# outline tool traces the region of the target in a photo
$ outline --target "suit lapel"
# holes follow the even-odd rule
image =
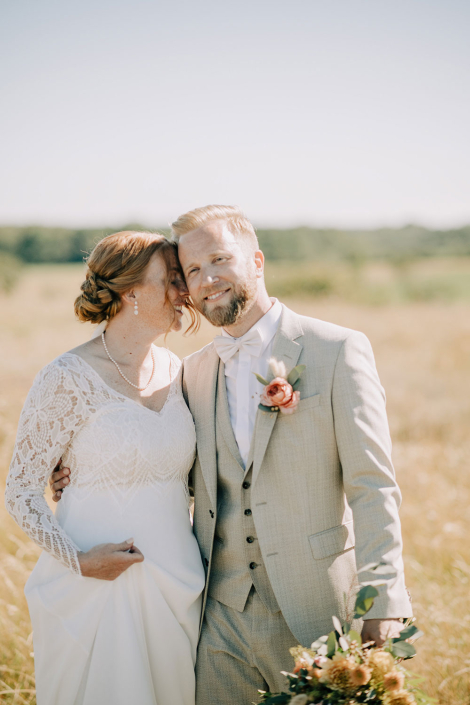
[[[284,361],[288,373],[296,365],[302,350],[302,345],[295,340],[303,335],[301,324],[298,316],[283,305],[283,310],[277,332],[273,344],[272,357],[279,361]],[[256,418],[254,434],[250,454],[253,458],[253,483],[255,482],[259,473],[279,412],[266,412],[258,410]]]
[[[213,507],[216,507],[217,499],[217,473],[215,416],[217,383],[219,362],[219,358],[213,346],[209,346],[204,357],[199,364],[196,387],[196,393],[194,397],[194,405],[191,405],[195,423],[197,439],[197,451],[202,472],[208,493]]]
[[[227,446],[233,456],[244,471],[244,466],[234,434],[230,418],[230,414],[226,387],[225,374],[225,366],[221,360],[219,365],[216,414],[216,423],[218,423]]]

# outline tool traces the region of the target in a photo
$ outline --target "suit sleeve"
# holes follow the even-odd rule
[[[384,575],[377,576],[372,572],[361,573],[359,581],[364,582],[383,579],[384,585],[378,588],[380,594],[366,618],[398,618],[412,616],[411,604],[405,587],[402,553],[402,541],[399,511],[401,496],[391,459],[391,442],[385,406],[385,395],[378,376],[371,346],[365,335],[354,332],[344,341],[337,360],[334,377],[332,397],[336,439],[342,470],[345,493],[353,514],[356,548],[357,569],[372,563],[385,563],[388,569]]]

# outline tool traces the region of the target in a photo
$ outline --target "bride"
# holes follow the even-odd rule
[[[188,509],[187,476],[194,460],[196,438],[192,418],[182,396],[178,358],[164,348],[153,346],[152,341],[170,330],[181,330],[182,307],[187,305],[187,293],[173,246],[161,234],[122,232],[104,238],[91,253],[81,295],[74,302],[78,319],[101,324],[94,339],[56,358],[37,375],[23,409],[6,489],[6,504],[10,514],[43,551],[25,589],[32,621],[38,705],[130,705],[194,705],[195,687],[194,670],[204,576],[199,550],[192,530]],[[55,516],[45,501],[44,492],[50,473],[61,457],[72,473]]]

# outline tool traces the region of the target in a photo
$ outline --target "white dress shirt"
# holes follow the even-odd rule
[[[272,298],[273,306],[245,335],[250,335],[256,330],[261,338],[261,345],[259,354],[255,355],[245,351],[237,351],[225,364],[225,373],[227,394],[231,423],[241,456],[245,466],[248,458],[257,410],[263,390],[263,385],[256,379],[254,372],[266,378],[268,371],[268,365],[272,352],[273,342],[279,323],[283,307],[277,299]],[[222,335],[231,339],[235,342],[242,342],[244,337],[234,338],[222,329]]]

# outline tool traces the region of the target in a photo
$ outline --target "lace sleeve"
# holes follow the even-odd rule
[[[44,550],[51,554],[74,573],[80,576],[80,570],[77,553],[79,549],[58,524],[44,497],[44,491],[52,471],[76,432],[85,421],[85,406],[73,378],[59,359],[41,371],[36,378],[26,400],[20,418],[15,447],[6,486],[6,508],[18,524],[32,540]]]

